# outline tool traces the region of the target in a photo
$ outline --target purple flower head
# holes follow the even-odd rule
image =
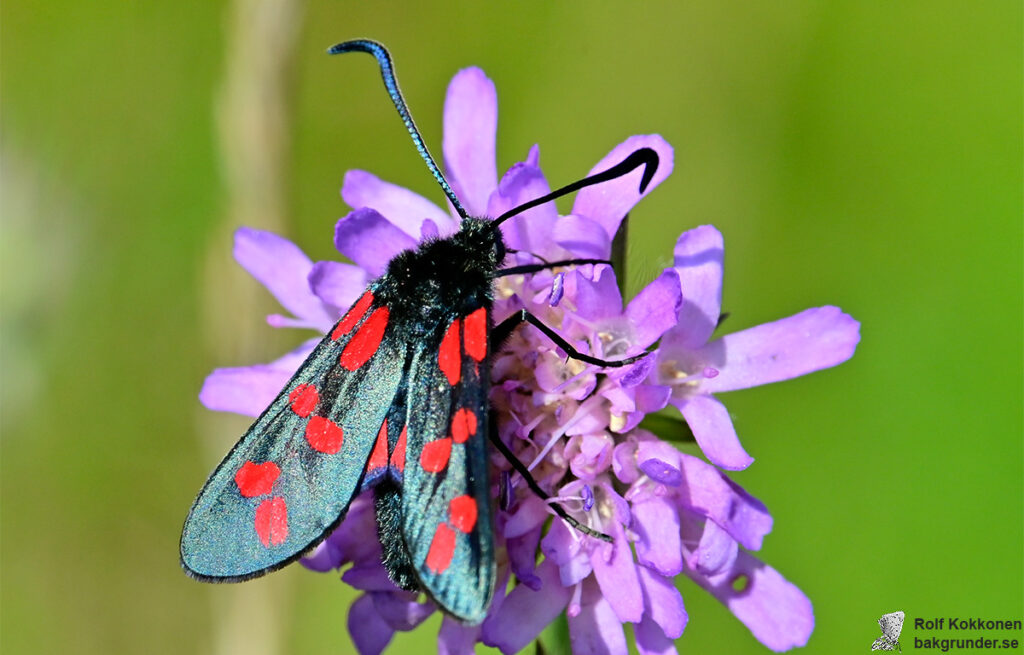
[[[437,639],[440,653],[469,654],[478,641],[512,654],[527,646],[554,619],[565,612],[574,653],[627,653],[624,623],[631,623],[639,653],[671,653],[689,618],[673,578],[685,573],[722,602],[770,649],[783,650],[805,644],[815,624],[809,599],[777,572],[752,557],[773,524],[767,509],[715,467],[637,428],[644,416],[673,404],[680,408],[709,459],[726,469],[749,464],[711,393],[789,377],[843,361],[856,343],[856,323],[830,307],[707,343],[718,317],[721,275],[721,236],[707,226],[682,235],[674,263],[627,303],[622,299],[613,268],[602,264],[499,278],[495,286],[494,322],[526,308],[582,352],[606,359],[623,359],[660,345],[658,352],[620,369],[604,369],[572,359],[532,325],[517,329],[493,356],[490,403],[499,418],[497,432],[544,490],[582,525],[613,537],[611,544],[586,535],[561,520],[499,453],[491,457],[498,579],[488,617],[478,626],[467,626],[445,616]],[[459,229],[457,216],[418,195],[360,170],[346,174],[341,196],[355,209],[336,224],[334,243],[354,264],[310,261],[296,246],[276,235],[243,228],[236,233],[235,258],[279,300],[290,315],[269,317],[270,325],[327,331],[397,253]],[[448,180],[471,215],[495,216],[551,190],[540,168],[538,146],[499,179],[495,159],[497,102],[494,84],[477,68],[460,71],[449,86],[445,107],[443,151]],[[383,567],[370,498],[356,498],[339,527],[301,561],[313,571],[345,570],[341,579],[364,592],[349,610],[348,627],[360,654],[380,654],[396,631],[412,630],[437,608],[433,603],[394,586]],[[575,258],[607,258],[620,221],[640,199],[638,170],[616,180],[580,190],[569,215],[561,216],[552,201],[533,208],[501,225],[512,265]],[[270,364],[216,370],[207,378],[199,398],[208,408],[258,416],[317,343],[314,338]],[[660,136],[629,137],[593,167],[591,174],[608,168],[642,146],[657,150],[661,162],[646,194],[672,172],[672,149]]]

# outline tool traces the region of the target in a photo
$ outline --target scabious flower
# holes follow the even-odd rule
[[[815,624],[810,602],[798,588],[753,556],[773,524],[767,509],[713,465],[681,451],[638,426],[645,415],[674,405],[681,410],[710,462],[723,468],[741,468],[750,463],[714,393],[782,379],[839,363],[852,355],[858,324],[833,308],[823,308],[707,343],[719,319],[722,249],[719,232],[707,226],[684,232],[677,245],[675,263],[626,304],[609,265],[593,265],[499,278],[495,286],[495,321],[525,307],[584,353],[618,360],[658,346],[657,352],[621,369],[603,369],[570,359],[534,327],[519,328],[493,356],[491,403],[499,418],[498,433],[546,491],[582,524],[613,537],[613,544],[588,537],[557,519],[497,452],[492,458],[492,487],[500,505],[495,524],[498,582],[488,616],[480,626],[465,626],[445,616],[438,638],[439,652],[455,655],[471,652],[478,641],[513,654],[529,644],[545,626],[565,611],[574,653],[627,653],[624,623],[632,623],[639,653],[671,653],[689,618],[673,578],[685,573],[727,606],[765,646],[778,651],[805,644]],[[324,333],[397,252],[457,230],[457,218],[418,195],[360,170],[346,174],[341,196],[355,210],[336,224],[336,249],[355,263],[312,262],[289,241],[265,232],[241,228],[236,235],[235,256],[293,315],[268,317],[271,326],[308,328]],[[495,158],[497,103],[494,86],[479,69],[466,69],[452,80],[445,105],[443,150],[449,181],[470,214],[494,216],[549,191],[536,148],[498,180]],[[348,626],[359,652],[381,653],[396,631],[411,630],[437,609],[431,601],[394,587],[383,568],[370,499],[355,498],[343,523],[302,562],[317,572],[344,569],[342,580],[365,592],[350,608]],[[515,263],[607,257],[620,221],[639,199],[639,170],[622,178],[579,191],[569,215],[560,217],[553,202],[531,209],[501,226]],[[315,345],[315,338],[270,364],[213,371],[199,397],[211,409],[256,415],[268,404]],[[647,193],[672,172],[672,148],[654,135],[630,137],[594,166],[592,173],[610,168],[639,147],[658,151],[661,163]]]

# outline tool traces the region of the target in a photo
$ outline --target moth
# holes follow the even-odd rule
[[[500,268],[508,252],[498,226],[523,211],[579,189],[617,178],[643,166],[640,187],[642,193],[657,170],[658,156],[652,148],[640,148],[617,165],[521,205],[492,220],[468,215],[426,148],[399,90],[389,52],[378,42],[357,39],[333,46],[328,53],[365,52],[376,58],[386,88],[419,153],[462,221],[456,234],[424,241],[416,250],[399,253],[322,340],[267,409],[256,420],[211,475],[190,509],[180,540],[181,565],[190,576],[206,582],[235,582],[254,578],[289,564],[318,544],[342,521],[353,497],[372,487],[384,565],[395,583],[404,589],[425,591],[445,612],[470,625],[482,622],[491,601],[496,573],[487,448],[489,439],[508,458],[534,492],[547,497],[491,427],[488,399],[491,353],[523,321],[535,325],[571,357],[600,366],[624,366],[644,355],[609,362],[577,351],[549,327],[524,310],[495,326],[491,286],[497,276],[528,273],[554,267],[606,262],[589,258]],[[583,533],[609,539],[580,525],[555,503],[553,510]]]
[[[890,651],[895,649],[902,653],[900,645],[899,639],[904,621],[905,615],[902,611],[884,614],[878,621],[883,634],[873,642],[871,649],[873,651],[881,650]]]

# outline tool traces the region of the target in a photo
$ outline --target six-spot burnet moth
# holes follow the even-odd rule
[[[181,564],[189,575],[206,582],[243,581],[288,565],[321,541],[343,518],[354,496],[372,487],[385,566],[396,585],[425,592],[446,612],[467,623],[480,623],[488,610],[496,574],[486,440],[490,439],[511,462],[534,492],[547,497],[490,427],[488,396],[491,354],[519,323],[529,322],[553,340],[568,356],[600,366],[623,366],[644,355],[610,362],[581,353],[524,309],[495,326],[492,317],[492,287],[495,277],[600,261],[581,259],[499,268],[507,253],[498,225],[525,210],[590,185],[612,180],[643,166],[640,192],[650,183],[659,162],[655,151],[642,147],[611,168],[519,206],[494,219],[469,216],[427,150],[400,93],[387,49],[374,41],[356,39],[333,46],[328,53],[365,52],[376,58],[387,90],[418,151],[461,219],[460,230],[448,237],[425,240],[416,250],[399,253],[317,346],[270,406],[262,413],[207,480],[185,520],[180,546]],[[583,533],[609,539],[577,523],[556,503],[552,510]]]

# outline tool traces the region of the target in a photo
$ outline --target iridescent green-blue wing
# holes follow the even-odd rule
[[[322,539],[340,521],[361,484],[364,469],[379,430],[393,402],[407,364],[408,348],[392,336],[388,308],[375,304],[372,286],[317,346],[281,392],[215,470],[196,499],[185,522],[180,545],[181,564],[191,576],[208,581],[238,581],[256,577],[291,562]]]

